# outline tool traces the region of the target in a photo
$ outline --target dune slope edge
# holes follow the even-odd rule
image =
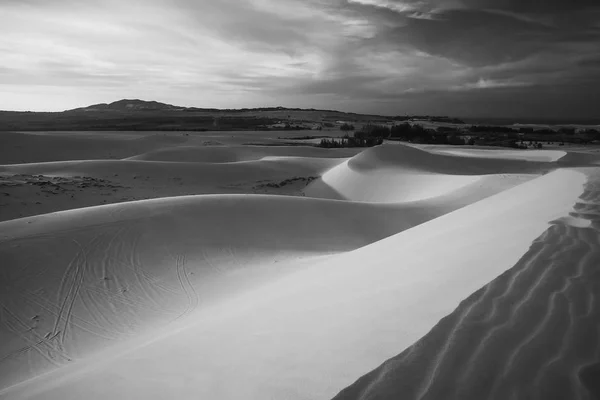
[[[6,390],[0,394],[9,399],[98,399],[139,397],[149,399],[198,397],[202,398],[249,399],[277,398],[298,399],[330,398],[363,373],[372,369],[424,335],[444,316],[452,312],[459,302],[515,264],[526,251],[530,243],[547,228],[548,221],[567,216],[583,189],[586,175],[572,170],[558,170],[451,213],[356,250],[329,257],[276,279],[261,287],[197,313],[193,324],[148,343],[132,343],[128,351],[108,353],[91,364],[75,364]]]
[[[545,153],[532,156],[533,160],[523,159],[523,155],[515,151],[505,151],[493,157],[487,157],[478,153],[474,153],[467,157],[458,154],[435,152],[406,145],[386,145],[370,148],[330,169],[304,189],[304,193],[310,197],[357,201],[385,203],[397,203],[417,201],[436,197],[477,185],[483,177],[498,174],[530,174],[537,175],[556,169],[557,165],[553,162],[552,154],[546,154],[546,161],[538,161]]]
[[[361,378],[336,396],[334,400],[423,399],[600,399],[600,337],[598,333],[600,314],[598,265],[600,261],[600,172],[592,172],[584,192],[570,216],[553,221],[549,229],[533,242],[529,250],[516,265],[466,299],[450,314],[442,319],[429,333],[403,352]]]
[[[0,223],[0,334],[0,387],[63,366],[119,341],[187,317],[203,307],[301,267],[301,260],[355,249],[399,232],[423,221],[429,215],[406,215],[411,211],[380,206],[281,196],[247,195],[207,195],[158,199],[71,210]]]

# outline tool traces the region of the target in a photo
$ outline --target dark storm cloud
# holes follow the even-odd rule
[[[456,74],[444,84],[429,86],[425,80],[405,91],[401,81],[395,83],[398,89],[379,93],[379,99],[389,98],[403,104],[408,101],[437,108],[442,104],[450,105],[453,99],[461,99],[450,108],[468,115],[476,113],[524,114],[529,109],[538,115],[549,113],[580,115],[593,112],[592,100],[597,101],[597,94],[600,87],[597,70],[598,60],[595,56],[600,45],[600,4],[596,1],[500,1],[496,0],[422,1],[347,0],[345,11],[372,19],[377,26],[377,34],[361,43],[363,47],[395,48],[403,52],[413,49],[453,63],[463,70],[465,74]],[[524,100],[520,106],[510,103],[511,96]],[[344,84],[336,85],[337,79],[331,82],[333,89],[343,91]],[[365,96],[373,96],[372,90],[368,88],[361,92]],[[493,109],[487,110],[483,105],[487,102]],[[358,77],[359,88],[365,86]]]
[[[393,0],[383,1],[357,1],[363,4],[378,4],[382,5],[389,4],[400,6],[412,6],[416,8],[425,10],[466,8],[469,9],[491,9],[519,13],[529,13],[544,14],[583,10],[591,8],[597,8],[599,3],[595,0]]]
[[[540,51],[549,45],[552,33],[549,28],[536,24],[529,23],[506,16],[478,10],[448,10],[439,14],[436,19],[421,19],[409,18],[404,26],[381,32],[382,40],[408,44],[428,53],[451,59],[473,66],[478,66],[510,62],[518,60]]]
[[[491,65],[517,61],[545,51],[580,51],[580,45],[599,45],[600,33],[594,24],[600,16],[600,11],[590,2],[582,1],[577,4],[562,5],[558,2],[549,4],[547,8],[534,6],[540,2],[521,3],[504,1],[487,1],[485,2],[464,2],[454,9],[436,9],[436,2],[431,2],[426,4],[414,2],[427,11],[433,12],[430,18],[410,18],[415,12],[395,12],[391,9],[359,4],[362,9],[373,8],[371,16],[384,15],[385,20],[389,21],[393,19],[392,15],[396,14],[396,26],[379,29],[377,40],[383,42],[409,45],[428,53],[455,60],[470,66]],[[536,14],[532,17],[518,14],[525,11]],[[564,48],[563,44],[573,44],[573,49]],[[535,16],[545,17],[539,20]]]
[[[597,88],[585,83],[572,82],[567,84],[542,85],[524,88],[516,87],[497,88],[492,90],[448,92],[443,91],[412,95],[408,102],[422,105],[427,104],[434,95],[440,101],[436,105],[436,111],[441,113],[445,110],[450,114],[471,117],[483,116],[487,117],[504,116],[523,118],[546,119],[550,120],[575,118],[580,119],[598,119],[597,106],[599,99]]]
[[[570,11],[576,11],[588,8],[593,8],[598,6],[597,0],[508,0],[462,0],[466,7],[472,8],[493,9],[529,13],[539,13],[543,14]]]

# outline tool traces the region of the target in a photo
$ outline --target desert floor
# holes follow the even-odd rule
[[[595,149],[562,147],[549,150],[518,150],[412,145],[389,143],[371,149],[320,149],[298,139],[306,132],[72,132],[0,134],[0,399],[332,399],[600,399],[600,222],[600,154]]]

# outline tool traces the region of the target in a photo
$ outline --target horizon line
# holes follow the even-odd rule
[[[465,119],[498,120],[510,120],[517,124],[540,124],[543,122],[529,122],[535,120],[538,121],[545,121],[564,124],[577,124],[577,122],[586,122],[586,125],[600,125],[600,117],[551,117],[529,116],[525,117],[521,116],[465,116],[445,114],[418,113],[418,114],[401,113],[391,114],[383,114],[365,113],[335,109],[308,108],[287,106],[261,106],[251,107],[229,108],[189,106],[181,106],[156,100],[144,100],[137,98],[123,98],[112,102],[98,103],[62,110],[50,111],[30,110],[10,110],[2,109],[0,112],[8,113],[12,112],[17,113],[37,113],[56,114],[93,107],[94,106],[109,105],[120,102],[129,101],[137,101],[145,103],[158,103],[167,106],[184,109],[194,109],[210,111],[249,111],[267,109],[279,109],[284,110],[307,111],[336,112],[346,114],[368,116],[391,118],[396,117],[439,117]],[[517,122],[520,120],[528,122]],[[564,121],[573,121],[571,122],[562,122]]]

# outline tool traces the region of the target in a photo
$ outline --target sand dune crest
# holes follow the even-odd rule
[[[600,263],[600,232],[597,223],[600,219],[600,187],[597,172],[590,180],[582,197],[587,203],[575,205],[576,210],[588,210],[584,217],[590,224],[574,223],[572,218],[556,220],[550,228],[532,244],[530,249],[515,266],[462,302],[454,312],[443,319],[421,340],[338,394],[334,399],[509,399],[595,399],[598,392],[597,360],[600,356],[600,339],[597,334],[600,309],[597,294],[600,284],[597,268]]]
[[[471,186],[477,188],[484,176],[504,174],[541,174],[552,169],[552,162],[527,160],[516,152],[504,152],[504,158],[487,158],[480,155],[465,157],[460,154],[447,153],[430,151],[406,145],[384,145],[369,149],[327,171],[320,179],[313,182],[304,190],[307,196],[321,198],[388,203],[417,201],[445,195]],[[556,156],[552,152],[545,157],[552,159]]]
[[[19,174],[18,179],[53,188],[91,190],[163,190],[164,194],[222,193],[172,197],[81,208],[0,222],[0,270],[0,398],[22,399],[191,398],[330,398],[362,374],[406,348],[405,352],[339,394],[351,398],[508,398],[538,393],[522,387],[526,379],[542,389],[565,381],[560,396],[581,396],[593,389],[597,344],[591,336],[590,321],[597,317],[594,266],[598,261],[599,199],[592,177],[580,202],[572,208],[590,170],[556,169],[583,159],[566,159],[561,152],[498,152],[428,149],[399,145],[380,146],[344,160],[318,149],[214,147],[215,154],[188,141],[189,146],[146,151],[136,160],[85,160],[0,166],[2,175]],[[249,194],[260,188],[280,188],[298,180],[297,197]],[[229,189],[241,195],[221,194]]]

